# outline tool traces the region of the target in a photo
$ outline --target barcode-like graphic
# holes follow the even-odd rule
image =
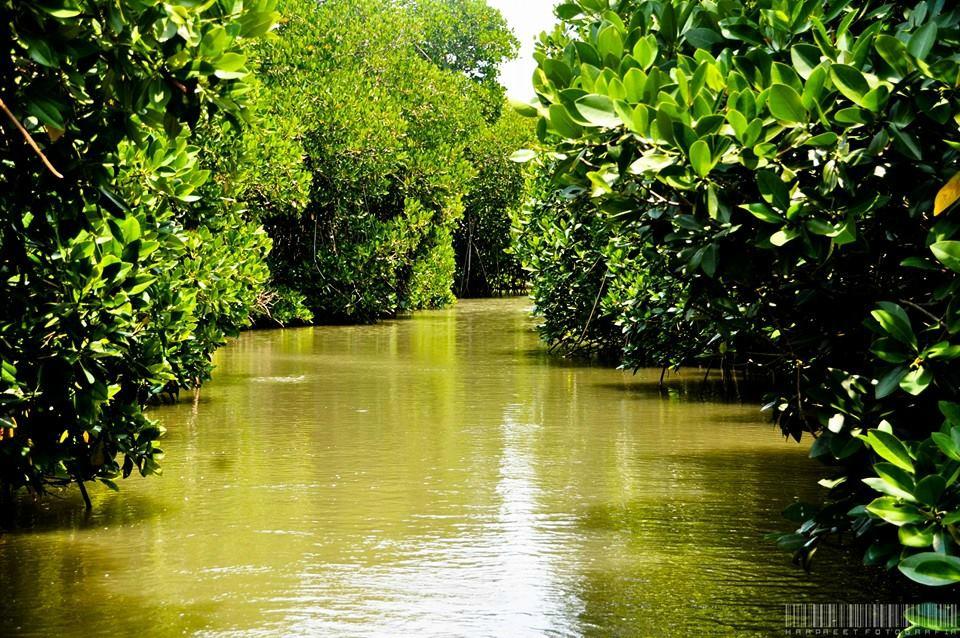
[[[785,609],[785,625],[788,630],[821,629],[859,629],[882,630],[901,630],[909,625],[905,615],[908,609],[916,608],[916,605],[895,604],[786,604]],[[960,621],[960,605],[946,604],[926,607],[924,615],[935,620],[938,626],[957,626]]]

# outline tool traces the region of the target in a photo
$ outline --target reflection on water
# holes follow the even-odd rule
[[[894,601],[890,587],[836,555],[821,558],[812,577],[792,568],[786,556],[760,539],[763,533],[784,525],[777,514],[796,495],[811,496],[818,473],[800,446],[785,442],[752,406],[697,401],[693,378],[672,379],[676,390],[663,397],[656,389],[658,371],[638,375],[572,364],[545,356],[526,316],[526,300],[464,301],[457,308],[375,326],[310,328],[249,333],[218,354],[216,378],[197,399],[154,411],[168,428],[164,476],[125,482],[119,494],[93,487],[95,511],[85,515],[75,492],[17,512],[13,530],[0,537],[0,634],[15,636],[175,635],[224,636],[677,636],[771,636],[780,633],[785,603]]]

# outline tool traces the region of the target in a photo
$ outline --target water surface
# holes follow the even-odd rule
[[[12,636],[321,636],[325,637],[770,636],[782,634],[784,604],[810,602],[871,602],[893,600],[881,581],[837,555],[822,558],[812,576],[797,569],[761,534],[788,527],[778,516],[795,495],[814,497],[819,472],[800,445],[784,441],[753,405],[699,400],[695,376],[672,378],[668,394],[657,389],[658,370],[634,374],[566,362],[547,355],[532,331],[527,300],[463,301],[455,308],[373,326],[311,328],[248,332],[217,354],[215,379],[192,401],[153,410],[168,429],[163,477],[122,481],[120,494],[93,486],[93,514],[85,515],[75,490],[19,513],[16,528],[0,537],[0,634]]]

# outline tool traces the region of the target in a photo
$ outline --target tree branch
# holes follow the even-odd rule
[[[0,109],[5,113],[8,118],[16,127],[24,138],[27,143],[41,160],[48,170],[57,178],[63,179],[63,175],[57,171],[41,150],[28,131],[22,125],[0,98]]]

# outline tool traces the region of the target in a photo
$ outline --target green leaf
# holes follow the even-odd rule
[[[570,68],[564,61],[549,59],[544,60],[541,66],[548,78],[556,87],[561,89],[568,87],[572,79],[573,74]]]
[[[874,429],[869,431],[865,439],[876,454],[890,463],[910,473],[914,473],[914,466],[909,452],[904,444],[894,435],[878,429]]]
[[[805,145],[817,147],[823,147],[834,146],[838,140],[837,134],[832,132],[827,132],[812,137],[804,142]]]
[[[931,435],[932,439],[940,450],[949,458],[956,461],[960,461],[960,445],[950,436],[944,433],[936,432]]]
[[[906,494],[899,497],[912,502],[916,500],[913,494],[915,487],[915,482],[912,476],[902,468],[891,463],[878,463],[874,465],[874,470],[883,481],[889,485]]]
[[[74,2],[38,2],[38,4],[43,11],[52,16],[61,19],[67,19],[76,17],[80,15],[81,11],[75,7]]]
[[[928,387],[933,380],[933,373],[925,367],[921,367],[910,371],[902,378],[899,385],[905,391],[913,396],[918,396]]]
[[[931,506],[936,506],[939,502],[946,488],[946,480],[941,476],[937,474],[933,474],[926,477],[917,483],[914,494],[921,503]]]
[[[924,60],[932,48],[936,40],[938,29],[937,23],[931,20],[913,34],[907,44],[907,49],[909,53],[919,60]]]
[[[924,522],[928,519],[915,506],[902,502],[895,497],[887,496],[876,499],[866,506],[867,511],[877,517],[889,523],[898,527],[904,525]]]
[[[534,106],[527,103],[516,101],[511,101],[510,104],[514,111],[523,117],[532,118],[537,117],[539,113],[538,109]]]
[[[244,67],[246,60],[246,56],[238,53],[229,52],[224,54],[214,61],[215,75],[222,79],[238,79],[244,77],[248,73]]]
[[[623,77],[623,82],[627,95],[627,99],[632,103],[637,103],[643,101],[643,91],[647,78],[643,71],[637,68],[630,68]]]
[[[785,245],[799,236],[799,231],[786,227],[770,235],[769,242],[775,246],[780,247]]]
[[[901,306],[888,302],[882,302],[878,304],[879,308],[872,311],[871,315],[880,325],[883,330],[897,340],[915,347],[917,346],[917,339],[908,316]]]
[[[947,424],[951,425],[960,426],[960,404],[953,402],[943,400],[938,402],[938,409],[944,417]],[[960,429],[954,428],[953,432],[956,436],[959,446],[960,444]]]
[[[941,241],[931,245],[930,250],[939,261],[952,271],[956,272],[960,272],[960,241]]]
[[[889,90],[885,85],[881,85],[867,92],[859,102],[862,106],[875,113],[880,112],[886,103],[889,95]]]
[[[547,119],[551,128],[564,138],[571,139],[577,139],[581,137],[583,133],[583,128],[571,119],[565,107],[559,104],[554,104],[549,107]]]
[[[816,67],[820,64],[822,57],[822,53],[819,48],[811,44],[797,44],[791,48],[791,62],[798,73],[802,78],[807,79],[810,77]]]
[[[901,366],[890,371],[884,377],[880,379],[876,387],[875,393],[876,399],[882,399],[890,395],[899,387],[901,380],[905,377],[908,372],[907,368]]]
[[[884,34],[875,36],[874,45],[880,55],[901,78],[907,76],[912,71],[913,65],[906,46],[901,41],[894,37]]]
[[[119,225],[125,245],[137,240],[141,237],[141,228],[138,219],[134,216],[130,215],[123,219],[119,224]]]
[[[707,143],[703,140],[698,140],[690,146],[690,161],[693,168],[700,177],[706,177],[714,167],[714,163],[710,149]]]
[[[530,149],[520,149],[511,154],[510,161],[518,163],[526,163],[533,160],[537,157],[537,152]]]
[[[35,117],[42,123],[59,130],[65,130],[65,123],[61,112],[63,107],[58,102],[44,98],[33,98],[26,104],[27,112]]]
[[[769,223],[775,223],[780,224],[785,221],[781,216],[776,213],[768,206],[762,203],[756,203],[752,204],[740,205],[740,207],[750,212],[753,216],[762,221]]]
[[[930,547],[934,541],[934,527],[930,526],[923,528],[918,527],[914,525],[904,525],[898,529],[898,537],[901,544],[907,547],[916,548],[923,548]]]
[[[50,46],[48,42],[43,39],[38,39],[34,40],[24,40],[28,47],[28,53],[31,59],[43,66],[50,68],[57,68],[59,63],[59,59]]]
[[[923,154],[915,137],[909,133],[896,127],[891,127],[889,131],[893,139],[895,148],[909,158],[918,161],[923,160]]]
[[[127,294],[132,296],[140,294],[151,286],[156,280],[156,278],[151,276],[139,275],[134,281],[134,285],[127,290]]]
[[[653,173],[654,174],[658,173],[662,170],[676,163],[676,157],[658,153],[647,153],[639,159],[632,163],[629,168],[629,172],[636,175]]]
[[[915,358],[914,353],[904,348],[902,344],[898,341],[888,337],[884,337],[875,341],[871,348],[871,352],[884,361],[889,363],[902,364],[907,362]]]
[[[748,126],[747,118],[737,110],[730,108],[726,115],[726,119],[735,133],[736,137],[742,141]]]
[[[905,491],[889,483],[881,478],[870,477],[862,479],[862,482],[874,490],[883,494],[902,500],[913,502],[917,502],[911,493]]]
[[[769,111],[771,115],[782,122],[789,124],[795,124],[806,123],[808,116],[807,110],[803,107],[800,96],[792,87],[784,84],[772,84],[767,98]]]
[[[833,64],[830,68],[830,76],[838,90],[846,97],[855,103],[862,106],[863,97],[869,92],[870,88],[864,76],[856,69],[848,65],[840,64]]]
[[[703,271],[707,276],[712,277],[715,275],[717,267],[718,257],[718,253],[717,244],[712,243],[704,248],[701,259],[700,266]]]
[[[576,107],[578,111],[591,126],[606,128],[614,128],[622,125],[623,123],[616,113],[613,101],[608,97],[604,95],[591,94],[578,99],[576,103]]]
[[[609,25],[600,31],[598,35],[598,49],[602,57],[611,56],[618,59],[623,55],[623,40],[618,28],[613,25]]]
[[[563,20],[570,20],[582,14],[582,10],[581,7],[573,3],[566,3],[558,6],[554,9],[556,16]]]
[[[933,552],[924,552],[905,558],[899,565],[899,570],[910,579],[921,584],[929,586],[947,586],[960,582],[960,558]]]
[[[698,49],[709,49],[713,46],[723,41],[723,37],[718,33],[712,29],[701,27],[686,30],[683,36],[690,45]]]
[[[639,39],[635,45],[633,51],[633,56],[644,70],[646,70],[651,67],[656,59],[658,51],[658,45],[655,36],[651,35],[647,35]]]
[[[870,111],[859,107],[851,107],[838,110],[833,114],[836,122],[847,125],[868,124],[870,121]]]
[[[773,205],[782,211],[786,211],[790,206],[790,194],[788,186],[781,180],[779,176],[773,172],[768,170],[757,172],[757,180],[760,192],[766,202]]]

